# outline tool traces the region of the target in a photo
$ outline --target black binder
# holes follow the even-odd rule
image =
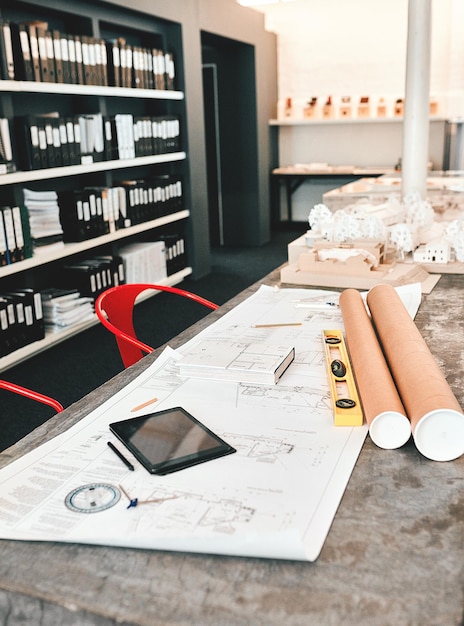
[[[91,230],[90,213],[88,210],[88,206],[84,204],[85,200],[85,194],[83,190],[74,190],[59,193],[60,220],[63,230],[63,238],[65,242],[75,242],[84,241],[91,238]]]
[[[15,294],[3,293],[2,297],[6,299],[8,303],[9,318],[11,334],[10,336],[11,340],[10,346],[12,351],[16,350],[28,344],[28,328],[26,324],[26,313],[23,300]]]
[[[16,168],[13,159],[12,145],[11,141],[9,121],[7,118],[0,118],[0,173],[12,173]]]
[[[83,61],[82,38],[81,36],[75,34],[74,39],[75,50],[76,64],[76,80],[77,84],[84,85],[85,83],[85,73]]]
[[[7,251],[7,244],[5,232],[3,222],[3,217],[2,212],[0,207],[0,266],[4,266],[8,264],[9,258]]]
[[[99,273],[99,267],[94,264],[90,261],[83,261],[73,265],[63,266],[61,274],[61,281],[63,286],[77,288],[81,295],[96,298],[102,289],[101,277]]]
[[[56,73],[55,52],[53,40],[53,32],[47,29],[45,32],[45,40],[47,61],[48,75],[48,82],[57,82],[56,77]]]
[[[100,84],[104,86],[109,86],[108,75],[108,59],[106,43],[104,39],[98,39],[97,44],[99,48],[99,57],[101,65],[100,72]]]
[[[0,52],[1,74],[1,78],[7,80],[15,80],[15,70],[13,50],[12,34],[9,21],[5,20],[0,20]]]
[[[116,39],[111,41],[106,41],[107,68],[108,78],[108,85],[117,87],[121,87],[121,79],[120,56],[120,48],[119,43]]]
[[[28,288],[8,292],[3,295],[14,299],[17,309],[18,316],[21,320],[24,319],[23,326],[21,327],[22,333],[21,339],[24,346],[44,338],[44,324],[42,307],[40,293]]]
[[[28,29],[26,25],[21,23],[11,23],[10,25],[12,38],[15,70],[15,77],[20,80],[29,81],[34,81],[34,71],[30,46]]]
[[[114,160],[118,159],[118,149],[117,140],[116,125],[114,116],[103,116],[104,133],[105,153],[105,160]]]
[[[52,38],[48,36],[48,25],[46,22],[36,23],[36,33],[38,45],[39,57],[40,73],[42,82],[55,82],[54,78],[53,57],[50,60],[48,38],[49,42]]]
[[[55,82],[60,83],[64,83],[63,67],[62,52],[61,33],[57,30],[52,30],[52,36],[54,55]]]
[[[68,136],[66,123],[66,119],[61,116],[58,120],[58,129],[60,140],[60,145],[61,163],[63,166],[67,166],[71,165],[70,147],[68,143]]]
[[[76,140],[75,133],[75,119],[72,117],[65,117],[64,122],[66,127],[67,143],[67,151],[69,155],[69,165],[75,165],[80,163],[80,148]]]
[[[67,41],[69,64],[69,71],[70,75],[69,78],[69,82],[73,84],[78,84],[77,66],[76,59],[75,36],[71,34],[67,34]]]
[[[24,27],[28,33],[29,37],[29,42],[31,57],[31,61],[33,77],[33,80],[40,82],[41,80],[41,71],[39,51],[38,42],[37,29],[35,23],[25,22]]]
[[[2,214],[3,228],[6,246],[6,257],[8,265],[17,261],[17,250],[13,218],[11,207],[7,206],[4,206],[0,208]]]
[[[63,83],[72,83],[71,68],[71,64],[69,58],[69,52],[68,35],[64,33],[60,33],[61,53],[61,61],[63,73]]]
[[[165,88],[168,90],[175,90],[175,69],[174,56],[172,52],[169,51],[165,53]]]
[[[14,230],[16,249],[16,261],[20,261],[25,259],[25,243],[22,220],[20,207],[18,206],[11,207]]]
[[[5,325],[4,344],[5,354],[9,354],[20,347],[21,347],[21,328],[18,320],[15,299],[10,296],[1,294],[0,299],[1,305],[0,305],[3,318],[2,322],[2,326]]]
[[[8,314],[8,301],[0,295],[0,355],[1,357],[5,356],[11,352],[10,344],[11,340],[10,337],[11,333]]]

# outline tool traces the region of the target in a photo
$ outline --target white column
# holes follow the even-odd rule
[[[403,134],[402,169],[402,197],[409,193],[417,191],[424,200],[426,195],[427,164],[429,159],[429,101],[430,67],[431,21],[431,0],[409,0],[408,11],[408,30]]]

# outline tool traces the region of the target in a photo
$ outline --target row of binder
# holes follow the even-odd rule
[[[105,255],[103,256],[96,256],[63,266],[60,271],[58,279],[62,287],[77,289],[81,296],[90,297],[95,300],[101,292],[111,287],[125,283],[124,265],[121,256],[116,256]]]
[[[159,237],[160,240],[164,241],[165,245],[167,275],[170,276],[178,272],[187,267],[187,256],[185,246],[185,240],[183,236],[179,234],[167,234]]]
[[[80,114],[70,117],[61,116],[54,112],[48,114],[24,116],[15,119],[17,144],[16,157],[18,166],[25,170],[33,170],[97,162],[107,160],[120,160],[175,152],[180,149],[180,125],[179,118],[172,116],[134,116],[130,114],[118,114],[111,116],[105,116],[100,113],[90,114]]]
[[[183,206],[183,191],[181,179],[174,175],[161,175],[149,179],[138,181],[123,181],[114,187],[87,187],[82,189],[60,192],[58,198],[60,209],[60,219],[63,230],[65,242],[83,241],[164,216],[181,210]]]
[[[0,206],[0,266],[5,266],[32,257],[37,245],[54,245],[58,242],[79,242],[162,217],[182,210],[184,206],[182,179],[176,175],[165,174],[142,180],[122,181],[113,187],[88,187],[80,189],[60,192],[36,192],[25,190],[24,205],[14,206]],[[56,200],[48,200],[48,196],[53,196]]]
[[[2,357],[24,346],[44,338],[44,324],[42,306],[40,293],[31,289],[19,289],[6,292],[0,293],[0,356]]]
[[[29,288],[16,289],[0,293],[0,358],[21,348],[45,337],[45,327],[53,332],[92,319],[94,314],[93,303],[100,293],[109,288],[126,282],[126,266],[139,271],[144,268],[151,273],[154,282],[179,271],[186,266],[185,246],[183,237],[176,234],[160,236],[159,242],[132,244],[139,249],[131,249],[129,245],[121,249],[121,255],[96,256],[63,266],[59,272],[56,279],[59,285],[39,291]],[[133,252],[137,252],[137,259],[134,265]]]
[[[0,20],[0,66],[2,79],[75,84],[170,90],[175,89],[175,67],[173,54],[156,48],[130,45],[123,37],[111,40],[80,34],[64,33],[56,29],[49,28],[48,22],[38,20],[19,22]]]

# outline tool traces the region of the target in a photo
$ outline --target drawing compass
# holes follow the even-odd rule
[[[121,495],[120,490],[115,486],[105,483],[93,483],[80,486],[74,489],[66,496],[65,501],[66,506],[72,511],[86,514],[99,512],[110,508],[116,504],[120,499]]]

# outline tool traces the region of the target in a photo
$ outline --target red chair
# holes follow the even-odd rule
[[[64,411],[64,408],[59,402],[52,398],[43,394],[33,391],[29,389],[13,383],[4,380],[0,380],[0,388],[10,391],[50,406],[58,412]]]
[[[155,350],[151,347],[137,339],[133,323],[133,311],[136,299],[142,292],[149,289],[163,291],[184,297],[199,303],[215,311],[219,306],[204,298],[193,293],[179,288],[155,284],[127,284],[111,288],[103,292],[97,299],[95,305],[95,312],[102,324],[115,336],[122,360],[126,368],[140,360],[146,354]]]

